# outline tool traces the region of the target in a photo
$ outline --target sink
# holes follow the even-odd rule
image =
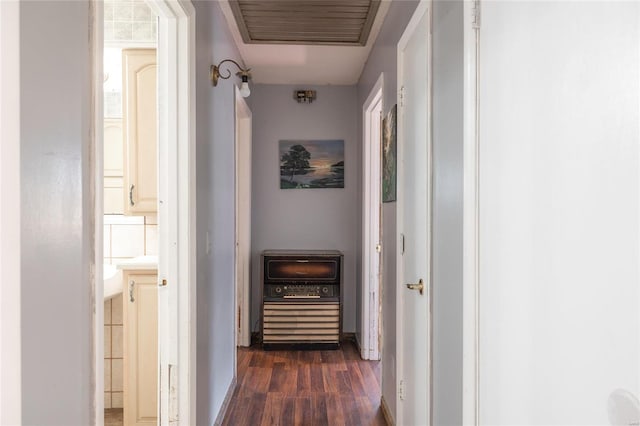
[[[122,271],[114,265],[108,264],[104,264],[103,267],[104,295],[105,300],[112,298],[118,294],[122,293]]]

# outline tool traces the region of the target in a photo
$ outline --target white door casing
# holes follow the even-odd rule
[[[235,167],[236,171],[235,182],[235,243],[236,315],[237,321],[236,346],[250,346],[251,335],[250,312],[251,279],[250,275],[251,243],[251,174],[252,114],[245,100],[240,94],[239,89],[235,86]]]
[[[16,2],[0,2],[0,141],[0,221],[0,424],[22,424],[21,338],[21,241],[20,237],[21,217],[20,118],[20,4]]]
[[[478,311],[478,253],[478,223],[479,219],[478,176],[478,105],[479,94],[477,89],[479,48],[478,40],[479,22],[478,8],[480,2],[463,2],[464,72],[463,109],[464,107],[463,152],[463,366],[463,414],[463,425],[478,425],[478,419]]]
[[[404,425],[425,425],[431,423],[431,258],[431,76],[430,1],[421,1],[398,44],[398,89],[399,93],[398,126],[398,191],[397,196],[399,241],[398,246],[398,280],[397,316],[398,336],[398,374],[397,423]],[[407,284],[418,285],[421,281],[425,292],[421,295],[417,289],[410,289]]]
[[[384,77],[382,73],[376,82],[363,106],[363,207],[362,278],[361,304],[362,308],[361,326],[362,334],[360,343],[361,355],[363,359],[380,360],[380,325],[381,252],[382,248],[381,241],[382,222],[381,207],[381,122],[383,107],[383,87]]]

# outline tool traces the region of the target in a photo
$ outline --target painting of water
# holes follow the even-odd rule
[[[306,188],[344,188],[344,140],[280,140],[279,145],[280,171],[280,189]]]

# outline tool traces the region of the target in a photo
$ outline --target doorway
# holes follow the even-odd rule
[[[158,32],[157,65],[157,92],[159,101],[157,112],[157,155],[153,155],[157,169],[158,188],[156,217],[157,235],[157,275],[147,284],[154,294],[152,304],[157,308],[157,370],[158,384],[156,416],[152,423],[167,424],[178,419],[188,424],[195,418],[195,184],[195,150],[193,109],[195,101],[194,86],[194,10],[190,1],[151,0],[147,4],[158,19],[148,25],[157,25]],[[94,125],[93,132],[95,143],[94,161],[95,201],[95,258],[97,277],[103,276],[104,234],[103,202],[105,179],[103,175],[103,166],[105,161],[103,131],[107,127],[103,117],[103,60],[105,34],[114,29],[105,25],[104,18],[114,11],[105,11],[105,3],[95,0],[91,5],[93,12],[92,44],[94,60]],[[94,287],[96,295],[94,329],[95,377],[95,423],[100,426],[104,421],[105,394],[104,329],[105,314],[102,297],[105,287],[103,280],[96,278]],[[122,17],[140,16],[139,1]],[[135,200],[136,187],[128,189],[127,197]],[[133,290],[130,296],[138,295]]]
[[[382,228],[381,179],[381,130],[383,106],[383,87],[384,77],[382,73],[376,82],[363,106],[363,205],[362,217],[363,221],[362,263],[361,322],[361,335],[357,334],[362,358],[366,360],[380,360],[380,330],[381,302],[380,298],[381,280],[381,254],[382,250],[381,237]]]

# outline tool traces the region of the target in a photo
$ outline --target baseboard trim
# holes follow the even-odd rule
[[[234,377],[228,389],[225,397],[219,412],[214,423],[214,426],[221,426],[225,416],[230,403],[234,393],[237,385],[237,381],[236,377]]]
[[[395,421],[392,415],[384,397],[383,395],[381,398],[381,409],[385,420],[388,426],[395,426]]]
[[[358,352],[358,353],[362,354],[362,346],[360,341],[358,338],[358,334],[354,333],[354,342],[357,348]]]
[[[341,340],[344,341],[356,341],[355,333],[353,332],[343,332],[341,336]]]

